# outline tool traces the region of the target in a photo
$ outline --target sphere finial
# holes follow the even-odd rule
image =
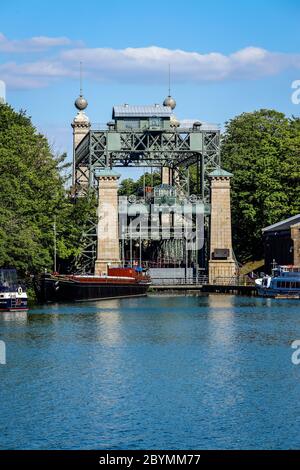
[[[175,109],[176,105],[176,102],[174,98],[172,98],[169,94],[165,99],[163,103],[164,106],[167,106],[171,108],[172,110]]]
[[[87,100],[81,95],[76,99],[74,104],[76,108],[80,111],[82,111],[87,108],[88,104]]]
[[[176,106],[176,102],[174,98],[172,98],[171,93],[171,68],[169,63],[168,68],[168,95],[165,99],[163,103],[164,106],[168,106],[169,107],[173,110]]]
[[[87,100],[83,97],[82,88],[82,62],[80,62],[80,92],[79,96],[76,100],[74,104],[76,108],[80,111],[82,111],[87,108],[88,104]]]

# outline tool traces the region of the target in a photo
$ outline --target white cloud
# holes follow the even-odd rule
[[[0,73],[6,73],[23,76],[32,76],[39,77],[39,76],[51,78],[52,77],[70,76],[70,70],[64,67],[62,63],[55,61],[39,61],[35,62],[19,64],[15,62],[11,62],[0,65]]]
[[[72,46],[78,46],[82,43],[78,41],[73,41],[66,37],[53,37],[41,36],[20,40],[11,40],[7,38],[4,34],[0,32],[0,52],[12,53],[35,52],[44,51],[50,48],[57,47]]]
[[[94,80],[134,83],[165,83],[166,79],[168,64],[172,64],[172,82],[187,82],[218,81],[240,79],[257,79],[262,77],[276,75],[288,69],[300,70],[300,54],[276,53],[257,47],[248,47],[227,55],[217,52],[213,52],[204,54],[177,49],[173,50],[154,46],[142,48],[131,48],[119,49],[74,47],[66,49],[64,48],[53,57],[38,61],[23,63],[10,62],[0,65],[0,78],[6,80],[8,87],[22,87],[22,79],[24,79],[23,87],[40,86],[45,86],[55,79],[61,79],[69,77],[78,77],[78,65],[81,60],[84,64],[84,74]],[[36,41],[41,47],[51,43],[57,45],[69,40],[65,38],[32,38],[30,44]]]
[[[60,61],[48,61],[41,61],[19,64],[15,62],[9,62],[4,64],[0,64],[0,76],[6,83],[9,88],[25,89],[30,88],[39,88],[47,86],[52,81],[60,78],[72,76],[72,72],[69,68],[66,68]],[[77,76],[76,70],[73,75]]]
[[[291,54],[273,53],[261,48],[253,47],[247,47],[232,54],[226,55],[216,52],[204,54],[184,51],[179,49],[173,50],[153,46],[145,48],[108,49],[102,48],[80,48],[70,49],[61,53],[61,58],[65,64],[73,65],[83,60],[85,71],[94,78],[113,80],[150,81],[156,80],[160,81],[166,74],[167,64],[171,63],[172,71],[172,80],[177,81],[191,81],[198,82],[210,80],[215,81],[240,78],[258,78],[262,76],[274,75],[288,68],[295,68],[300,69],[300,54]]]

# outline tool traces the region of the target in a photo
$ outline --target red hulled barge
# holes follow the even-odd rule
[[[90,301],[113,298],[117,298],[146,295],[151,282],[149,277],[146,272],[139,268],[110,268],[109,266],[107,275],[96,276],[92,275],[62,275],[55,273],[54,274],[46,273],[38,276],[35,280],[35,288],[37,296],[40,302],[49,302]]]

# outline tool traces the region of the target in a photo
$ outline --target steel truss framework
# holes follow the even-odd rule
[[[204,203],[210,203],[210,195],[208,174],[220,166],[220,133],[219,129],[205,130],[176,128],[162,131],[144,131],[136,129],[119,132],[115,130],[91,130],[78,145],[75,151],[75,184],[76,194],[80,196],[89,190],[95,190],[97,186],[97,180],[94,175],[95,168],[143,167],[152,168],[159,168],[166,167],[170,168],[171,179],[170,183],[176,186],[178,194],[189,196],[189,168],[194,164],[197,169],[197,194]],[[83,234],[81,242],[83,247],[82,256],[77,260],[76,269],[87,272],[93,269],[96,253],[97,228],[94,222],[89,229]]]

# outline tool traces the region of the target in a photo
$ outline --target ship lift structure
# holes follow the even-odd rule
[[[79,111],[72,124],[73,130],[73,181],[76,197],[79,197],[89,191],[94,191],[98,196],[99,172],[114,171],[121,168],[135,168],[154,169],[161,172],[161,184],[159,188],[152,188],[148,194],[138,198],[134,195],[129,199],[129,203],[136,204],[137,200],[146,206],[153,202],[158,190],[168,195],[171,191],[178,204],[188,202],[194,206],[194,213],[203,211],[206,242],[200,253],[187,254],[185,249],[184,232],[181,241],[173,239],[172,232],[168,238],[162,237],[164,215],[160,217],[158,235],[144,237],[142,229],[138,240],[131,240],[129,231],[120,235],[120,252],[123,265],[127,257],[125,253],[130,253],[131,263],[133,258],[133,246],[138,247],[140,262],[149,263],[162,260],[169,265],[177,265],[191,263],[203,270],[208,270],[209,250],[209,228],[211,209],[211,175],[220,171],[220,129],[218,125],[211,125],[198,121],[178,121],[173,112],[177,102],[169,95],[162,105],[156,104],[148,106],[131,106],[127,104],[113,107],[112,118],[102,129],[93,129],[84,111],[88,104],[81,94],[74,104]],[[97,222],[92,221],[82,235],[82,252],[75,268],[79,271],[89,273],[93,271],[97,254]],[[193,167],[193,194],[190,193],[190,171]],[[176,218],[170,209],[173,231]],[[161,206],[166,206],[166,197],[165,199]],[[150,258],[155,252],[155,260]],[[163,207],[160,212],[164,213]]]

